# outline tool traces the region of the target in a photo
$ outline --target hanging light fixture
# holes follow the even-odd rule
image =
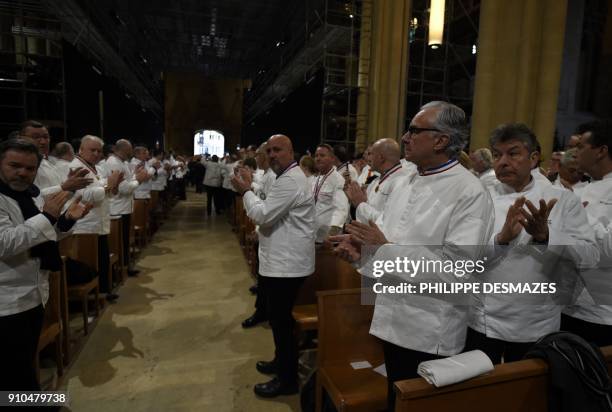
[[[435,49],[439,47],[442,43],[443,39],[444,24],[445,8],[445,0],[431,0],[430,10],[429,27],[428,45]]]

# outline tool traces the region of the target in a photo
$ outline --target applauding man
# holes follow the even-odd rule
[[[310,185],[294,158],[293,148],[290,139],[283,135],[274,135],[267,142],[266,149],[270,162],[270,166],[277,176],[264,200],[252,193],[252,175],[242,168],[239,175],[232,178],[232,183],[237,192],[243,195],[244,208],[249,218],[259,225],[259,268],[260,280],[259,287],[264,290],[267,301],[268,316],[273,333],[275,346],[275,358],[270,362],[258,362],[257,368],[261,373],[276,374],[277,377],[268,382],[255,385],[254,390],[258,396],[271,397],[298,392],[297,372],[298,360],[297,344],[293,334],[294,320],[292,316],[292,309],[299,290],[305,278],[314,272],[314,230],[315,208]]]

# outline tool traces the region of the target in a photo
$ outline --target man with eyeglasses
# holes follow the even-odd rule
[[[364,253],[360,271],[370,277],[372,262],[407,258],[411,260],[428,259],[434,261],[439,259],[440,253],[450,258],[477,260],[482,252],[482,247],[490,237],[492,226],[492,203],[489,195],[477,178],[460,164],[457,159],[467,140],[467,125],[465,113],[458,106],[445,102],[435,101],[424,105],[412,120],[407,132],[402,139],[405,145],[405,158],[417,166],[418,173],[411,174],[400,187],[393,192],[376,222],[363,223],[353,222],[346,227],[349,234],[332,237],[332,242],[339,242],[335,250],[342,258],[356,263]],[[464,348],[467,326],[467,306],[436,299],[428,295],[418,296],[391,294],[377,294],[370,333],[382,340],[388,381],[388,409],[394,410],[393,382],[416,377],[418,364],[424,361],[457,354]],[[450,283],[455,280],[452,273],[448,279],[442,273],[432,273]],[[401,281],[409,281],[409,274],[393,274]]]
[[[74,192],[87,186],[92,183],[92,179],[86,177],[88,173],[87,169],[83,168],[78,168],[70,171],[67,177],[63,176],[62,172],[48,160],[50,145],[50,136],[47,127],[38,121],[32,120],[27,120],[20,125],[19,136],[30,141],[36,145],[42,157],[34,183],[40,190],[43,197],[63,191]]]

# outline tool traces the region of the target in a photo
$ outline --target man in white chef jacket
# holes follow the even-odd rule
[[[104,142],[98,136],[86,135],[81,140],[79,152],[68,166],[73,169],[83,168],[89,171],[86,177],[92,179],[92,183],[85,188],[79,190],[75,193],[81,196],[84,201],[94,205],[87,216],[77,222],[72,230],[74,234],[98,234],[98,248],[99,276],[100,292],[105,293],[106,300],[113,302],[119,297],[112,292],[112,284],[109,284],[108,274],[109,266],[109,255],[108,236],[110,232],[110,197],[117,193],[118,185],[124,177],[120,171],[114,171],[106,177],[102,176],[96,165],[101,160]]]
[[[488,189],[498,183],[493,166],[493,158],[489,148],[481,148],[474,151],[469,155],[472,162],[473,168],[479,178],[483,184]]]
[[[320,175],[315,180],[312,190],[316,207],[316,243],[322,243],[328,236],[340,233],[347,219],[350,209],[349,202],[344,192],[345,179],[336,169],[334,165],[336,161],[333,148],[327,144],[320,144],[315,151],[315,163]]]
[[[89,207],[75,200],[63,214],[64,206],[72,196],[69,192],[61,191],[43,198],[38,189],[33,183],[42,157],[34,144],[26,139],[11,139],[0,143],[0,328],[2,335],[0,342],[0,389],[14,391],[30,391],[41,390],[36,374],[35,359],[38,353],[38,343],[44,317],[44,308],[49,297],[49,272],[61,270],[61,259],[57,245],[59,233],[69,231],[74,223],[88,212]]]
[[[565,310],[562,319],[562,330],[573,332],[600,346],[612,345],[612,279],[610,275],[612,271],[612,120],[600,121],[589,122],[579,128],[582,132],[577,148],[577,158],[580,169],[589,174],[594,180],[581,192],[581,198],[600,251],[600,261],[595,269],[587,271],[583,274],[585,289],[581,291],[576,302]]]
[[[133,173],[129,166],[129,161],[132,156],[133,149],[131,143],[127,140],[121,139],[116,142],[113,152],[108,158],[106,162],[106,169],[109,174],[115,171],[122,173],[123,179],[119,184],[117,194],[110,199],[110,212],[112,216],[121,216],[123,235],[124,265],[128,266],[128,273],[131,277],[137,275],[139,271],[134,268],[134,264],[130,258],[130,239],[131,215],[133,211],[134,192],[140,183],[144,182],[148,177],[146,169],[141,166],[137,167]]]
[[[573,192],[580,198],[581,193],[584,188],[588,186],[589,182],[583,181],[584,175],[583,170],[579,167],[576,156],[577,156],[577,149],[573,148],[563,152],[559,164],[559,169],[557,177],[552,184],[558,187],[564,188]]]
[[[436,101],[424,105],[412,120],[403,140],[405,147],[405,158],[417,166],[418,173],[414,173],[402,188],[392,193],[376,223],[353,222],[345,227],[350,235],[335,236],[329,240],[339,243],[335,250],[343,258],[356,262],[364,251],[361,245],[380,246],[360,270],[370,276],[367,267],[376,261],[392,260],[399,256],[413,260],[426,259],[437,260],[441,254],[426,245],[436,245],[443,255],[455,258],[475,260],[479,258],[491,234],[493,209],[490,197],[478,179],[460,164],[457,159],[467,140],[467,126],[465,113],[458,107],[449,103]],[[382,340],[388,381],[388,409],[393,410],[395,401],[393,386],[394,381],[416,377],[418,364],[424,361],[457,354],[463,350],[466,335],[468,306],[437,300],[429,296],[377,294],[370,333]],[[449,280],[454,281],[452,274]]]
[[[50,137],[48,130],[42,123],[33,120],[29,120],[22,123],[20,129],[20,136],[32,141],[38,148],[40,153],[43,157],[38,170],[34,184],[39,188],[43,197],[62,191],[74,192],[85,187],[91,183],[91,179],[84,177],[88,174],[86,169],[76,169],[71,171],[67,176],[63,176],[59,169],[48,160]]]
[[[484,280],[491,283],[555,285],[553,290],[546,286],[549,293],[529,290],[519,293],[484,293],[475,295],[470,311],[468,335],[466,350],[479,349],[486,353],[494,363],[520,360],[532,344],[545,335],[559,330],[562,306],[557,298],[563,287],[562,276],[567,281],[578,279],[578,269],[585,267],[592,267],[598,262],[599,255],[591,228],[579,199],[572,192],[547,184],[543,184],[532,176],[531,170],[537,162],[537,140],[532,131],[523,124],[509,124],[500,126],[493,131],[490,140],[496,176],[500,182],[491,189],[495,212],[495,222]]]
[[[256,150],[255,157],[258,167],[262,172],[258,182],[255,182],[255,173],[253,176],[252,190],[260,199],[265,200],[269,193],[272,186],[276,180],[276,175],[270,166],[268,156],[266,150],[266,143],[264,143]],[[249,328],[268,320],[266,303],[265,290],[259,289],[256,285],[249,289],[256,292],[255,312],[248,318],[242,322],[242,328]],[[256,234],[260,230],[256,227]],[[256,276],[259,280],[260,275]]]
[[[379,214],[383,212],[384,208],[389,197],[396,188],[401,187],[401,183],[405,177],[411,173],[417,173],[416,165],[408,162],[405,168],[400,161],[400,148],[398,143],[393,139],[388,138],[379,140],[372,145],[369,155],[373,170],[380,174],[373,180],[366,190],[362,189],[357,182],[351,182],[345,191],[351,203],[356,209],[356,216],[357,220],[363,223],[367,223],[371,220],[375,222]]]
[[[244,208],[249,218],[259,226],[259,266],[260,282],[259,287],[264,289],[267,300],[268,315],[275,342],[275,358],[269,362],[257,362],[257,369],[263,373],[277,375],[271,381],[255,385],[254,390],[257,395],[264,397],[298,393],[298,352],[293,330],[295,321],[292,316],[292,309],[299,290],[306,277],[314,272],[315,247],[314,242],[315,208],[310,185],[305,175],[294,159],[293,147],[289,138],[283,135],[274,135],[268,141],[266,147],[271,167],[277,176],[265,200],[255,195],[251,189],[252,177],[248,171],[241,169],[240,176],[232,177],[232,183],[237,191],[243,195]]]

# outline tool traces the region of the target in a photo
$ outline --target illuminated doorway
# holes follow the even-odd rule
[[[216,154],[219,158],[224,157],[225,143],[224,135],[217,131],[213,130],[198,130],[194,136],[194,155],[203,155],[207,154],[211,156]]]

